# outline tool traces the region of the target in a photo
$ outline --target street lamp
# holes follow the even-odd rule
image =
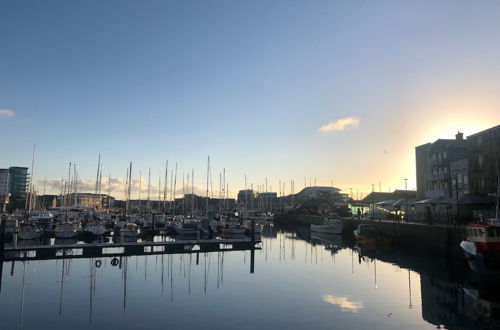
[[[405,218],[407,223],[409,219],[408,218],[408,203],[407,194],[408,192],[407,187],[407,183],[408,179],[406,178],[404,179],[405,183]]]

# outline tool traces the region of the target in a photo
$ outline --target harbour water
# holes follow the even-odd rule
[[[263,227],[261,248],[254,251],[235,251],[122,257],[118,263],[110,257],[4,262],[0,298],[0,329],[158,329],[163,328],[186,329],[200,328],[235,329],[376,329],[493,328],[498,325],[498,290],[484,279],[478,279],[468,269],[463,260],[450,260],[402,251],[395,251],[392,247],[358,248],[350,238],[335,235],[311,236],[306,228],[278,228],[270,224]]]

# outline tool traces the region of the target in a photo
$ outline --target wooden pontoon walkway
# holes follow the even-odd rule
[[[5,244],[3,254],[3,261],[45,260],[56,259],[81,258],[118,257],[122,256],[194,253],[254,250],[259,250],[260,246],[261,240],[241,239],[184,239],[179,240],[152,242],[153,241],[135,242],[109,243],[95,243],[40,245],[20,245],[12,246]]]

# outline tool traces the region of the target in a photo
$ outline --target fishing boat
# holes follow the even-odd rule
[[[22,223],[20,224],[17,232],[18,238],[22,239],[23,240],[31,240],[40,237],[42,233],[42,230],[34,224],[29,222],[25,222],[27,223]]]
[[[460,243],[460,246],[471,269],[475,271],[492,270],[500,270],[500,221],[499,212],[500,178],[498,180],[499,187],[497,192],[495,217],[484,221],[480,221],[475,223],[471,223],[466,226],[466,232],[467,236],[465,240]]]
[[[57,224],[55,229],[54,232],[55,237],[60,239],[64,239],[75,238],[77,235],[77,226],[75,223],[69,222],[64,222]]]
[[[138,236],[140,233],[140,229],[138,225],[134,223],[128,222],[120,231],[121,235],[124,237],[134,238]]]
[[[359,244],[390,244],[392,241],[392,235],[387,233],[382,230],[378,229],[372,224],[359,224],[353,232],[355,237]]]
[[[321,225],[317,225],[313,224],[312,223],[310,227],[311,231],[316,232],[328,234],[341,234],[343,231],[345,226],[343,220],[334,218],[325,218],[323,224]]]

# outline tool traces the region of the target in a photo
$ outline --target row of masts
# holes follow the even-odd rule
[[[162,188],[162,176],[159,170],[158,175],[158,200],[156,212],[161,212],[165,214],[174,214],[176,210],[178,168],[177,161],[174,169],[169,169],[168,159],[165,163],[165,170]],[[147,198],[145,208],[142,204],[142,171],[139,171],[139,179],[138,200],[132,204],[133,184],[133,167],[131,161],[126,169],[125,192],[125,214],[128,215],[134,207],[140,212],[144,210],[150,213],[152,212],[151,187],[151,168],[149,168],[147,186]],[[283,198],[276,201],[267,193],[272,190],[266,177],[265,183],[256,185],[256,192],[258,196],[255,202],[253,196],[248,202],[248,184],[247,177],[245,174],[245,190],[247,191],[245,201],[245,210],[260,211],[279,209],[283,209],[284,204]],[[69,162],[67,179],[61,179],[61,206],[68,208],[79,203],[79,179],[76,163]],[[195,205],[194,168],[192,170],[182,174],[182,192],[184,196],[181,207],[183,214],[193,215],[195,211]],[[216,210],[219,214],[226,210],[230,207],[230,198],[229,183],[226,177],[225,167],[219,174],[218,203]],[[96,208],[102,211],[103,207],[103,189],[102,185],[103,167],[101,160],[101,153],[98,158],[94,193],[97,199]],[[26,201],[26,210],[30,213],[36,206],[34,178],[35,168],[35,147],[34,145],[29,188],[29,197]],[[214,197],[214,192],[212,180],[212,174],[209,155],[207,159],[205,202],[205,210],[209,211],[209,199]],[[286,193],[286,181],[279,180],[278,187],[278,197],[285,197]],[[109,173],[108,182],[107,200],[107,208],[109,212],[112,180],[111,172]],[[295,181],[289,180],[292,208],[294,205]],[[254,185],[250,183],[250,189],[254,192]],[[189,200],[185,199],[186,195],[190,195]],[[276,202],[280,205],[272,205]]]

